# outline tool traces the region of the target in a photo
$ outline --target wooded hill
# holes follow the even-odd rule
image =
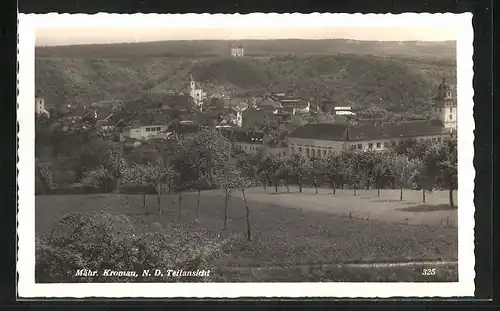
[[[388,42],[371,42],[340,40],[256,40],[243,42],[246,58],[233,58],[226,55],[229,47],[229,41],[187,41],[36,48],[36,86],[45,98],[48,105],[58,106],[66,103],[81,104],[99,100],[114,99],[130,100],[151,92],[187,91],[190,73],[209,92],[222,90],[241,95],[262,95],[267,93],[292,91],[303,97],[314,97],[317,89],[323,98],[338,101],[340,105],[384,107],[394,111],[404,111],[415,108],[420,111],[428,110],[433,90],[444,76],[451,85],[456,82],[456,66],[454,50],[454,43]]]

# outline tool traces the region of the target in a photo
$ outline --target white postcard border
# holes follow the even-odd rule
[[[18,280],[18,296],[22,298],[46,297],[73,298],[100,297],[143,297],[166,298],[181,297],[206,298],[269,297],[335,297],[339,298],[374,297],[453,297],[474,295],[475,260],[474,253],[474,186],[475,170],[473,164],[474,151],[473,86],[473,40],[472,13],[454,14],[427,14],[407,13],[398,15],[388,14],[259,14],[240,15],[202,14],[193,18],[193,14],[177,15],[137,14],[129,15],[107,14],[88,15],[82,14],[75,15],[51,13],[43,15],[19,14],[19,72],[18,119],[19,125],[18,174],[18,260],[17,264]],[[141,27],[199,27],[204,26],[219,27],[236,23],[237,26],[256,25],[260,27],[317,26],[365,26],[369,25],[384,26],[414,26],[419,25],[441,27],[445,25],[457,28],[457,63],[458,117],[458,162],[459,166],[458,181],[459,186],[458,199],[461,207],[458,211],[458,228],[459,282],[453,283],[194,283],[161,283],[51,284],[36,284],[34,266],[35,261],[34,128],[35,27],[54,27],[84,25],[102,26],[137,25]]]

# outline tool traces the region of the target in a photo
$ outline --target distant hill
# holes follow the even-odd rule
[[[433,89],[444,76],[452,85],[456,79],[456,66],[451,43],[424,43],[416,42],[403,44],[366,42],[366,44],[377,47],[376,52],[381,54],[385,47],[386,55],[368,55],[367,51],[356,53],[318,53],[327,50],[328,42],[331,46],[329,52],[346,45],[359,46],[346,40],[277,40],[273,41],[242,41],[245,47],[251,42],[255,48],[261,43],[260,57],[233,58],[222,54],[223,46],[228,47],[228,41],[184,41],[177,47],[171,42],[107,45],[36,48],[36,87],[41,90],[47,104],[60,105],[69,103],[78,104],[107,99],[117,99],[128,100],[141,97],[148,93],[162,93],[170,91],[186,91],[190,74],[200,81],[208,92],[223,89],[242,95],[259,95],[273,91],[293,91],[304,97],[312,97],[317,88],[322,97],[337,101],[339,105],[366,106],[375,105],[397,111],[403,111],[414,106],[421,110],[428,110]],[[435,57],[411,56],[416,50],[403,56],[390,55],[398,46],[401,52],[407,46],[420,47],[419,54],[424,55],[424,51]],[[264,49],[283,52],[262,56]],[[306,41],[312,46],[298,47],[297,41]],[[195,46],[210,46],[203,52],[199,52]],[[296,46],[293,54],[284,52],[287,48]],[[315,43],[319,52],[315,54],[305,52],[313,50]],[[179,56],[187,50],[194,51],[191,55]],[[435,52],[441,44],[441,53]],[[195,53],[214,54],[201,56]],[[219,50],[222,56],[215,56]],[[172,54],[161,55],[167,51]]]
[[[416,58],[449,59],[456,59],[456,41],[433,42],[411,41],[362,41],[342,39],[309,40],[293,39],[281,39],[279,40],[241,40],[237,42],[244,47],[246,56],[268,56],[290,54],[300,55],[319,54],[350,54],[384,56],[395,56]],[[62,46],[42,47],[36,47],[36,56],[45,57],[98,58],[131,58],[154,57],[212,57],[228,55],[231,41],[223,40],[197,40],[192,41],[169,41],[111,44]]]

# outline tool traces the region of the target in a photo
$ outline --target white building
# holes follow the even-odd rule
[[[191,74],[190,79],[190,89],[189,87],[190,94],[189,92],[190,95],[193,99],[196,105],[201,105],[201,103],[207,98],[207,94],[205,91],[204,93],[202,87],[196,88],[196,83]]]
[[[335,115],[342,116],[352,116],[357,115],[351,111],[351,107],[345,106],[347,107],[334,107]]]
[[[50,116],[50,114],[45,108],[45,103],[43,98],[41,97],[35,97],[35,113],[39,116],[43,114],[49,116]]]
[[[427,121],[415,121],[403,123],[379,123],[356,125],[345,123],[337,123],[307,124],[291,133],[288,139],[288,154],[301,153],[311,157],[319,157],[326,156],[333,152],[339,152],[347,148],[351,148],[363,151],[369,150],[380,151],[386,150],[391,146],[396,144],[405,139],[440,141],[445,138],[450,137],[450,133],[445,130],[439,122]]]
[[[168,127],[167,125],[147,125],[149,126],[129,127],[124,129],[120,135],[120,141],[124,141],[128,138],[137,140],[142,141],[146,141],[155,138],[166,138],[168,135],[167,131]]]
[[[437,120],[441,121],[445,129],[449,131],[453,131],[457,129],[457,103],[456,99],[453,94],[451,87],[446,82],[444,78],[442,82],[438,87],[436,96],[434,99],[434,114]]]
[[[239,45],[235,47],[231,46],[230,49],[230,55],[234,57],[244,57],[244,50],[242,46],[240,45]]]

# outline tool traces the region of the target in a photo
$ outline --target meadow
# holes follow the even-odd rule
[[[292,187],[289,192],[280,188],[276,194],[272,188],[265,192],[261,187],[248,189],[247,196],[251,212],[252,241],[241,240],[232,246],[227,256],[211,263],[213,270],[224,276],[224,280],[235,282],[256,281],[264,282],[279,281],[297,282],[302,281],[457,281],[458,238],[457,221],[457,210],[447,207],[448,191],[436,191],[427,195],[426,204],[422,204],[422,195],[420,191],[404,190],[403,201],[399,200],[399,190],[382,190],[378,198],[376,190],[358,190],[356,197],[351,190],[338,190],[334,196],[329,189],[319,189],[318,195],[313,188],[305,188],[302,194]],[[48,233],[58,219],[70,212],[103,212],[127,215],[138,233],[163,231],[174,222],[189,230],[203,230],[214,236],[244,233],[246,224],[244,204],[239,193],[235,191],[228,202],[228,228],[223,233],[224,195],[218,190],[202,191],[198,217],[196,217],[197,193],[184,193],[179,224],[177,212],[178,196],[165,194],[161,196],[162,215],[158,214],[156,209],[157,197],[147,195],[144,207],[142,195],[117,194],[36,196],[36,234],[38,238]],[[436,268],[436,275],[422,276],[423,268]]]

